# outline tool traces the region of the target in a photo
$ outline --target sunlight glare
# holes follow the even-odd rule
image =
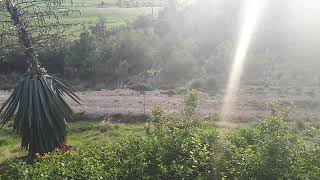
[[[239,88],[241,77],[243,72],[244,64],[250,44],[251,40],[254,35],[254,30],[258,21],[263,5],[263,0],[247,0],[246,4],[246,8],[244,12],[244,21],[242,25],[242,28],[238,44],[235,55],[228,82],[226,94],[224,100],[224,104],[222,110],[222,114],[224,118],[226,115],[230,114],[236,101],[237,97],[237,92]]]

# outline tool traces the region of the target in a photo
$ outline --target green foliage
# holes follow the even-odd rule
[[[61,148],[65,146],[67,133],[66,130],[66,121],[71,120],[72,118],[73,112],[64,99],[65,94],[70,97],[75,101],[78,102],[79,98],[74,94],[72,89],[51,76],[45,75],[27,75],[18,82],[13,92],[7,101],[3,105],[0,110],[3,114],[1,117],[0,125],[4,126],[6,124],[14,117],[14,123],[13,128],[16,133],[20,135],[22,139],[21,144],[21,148],[28,150],[31,156],[37,153],[43,154],[52,151],[56,148]],[[13,114],[17,111],[15,118]]]
[[[286,105],[279,103],[281,102],[276,101],[275,102],[269,103],[268,106],[271,112],[271,115],[275,117],[278,117],[283,119],[287,119],[289,115],[293,110],[293,105],[291,104]]]
[[[15,160],[9,163],[7,168],[1,168],[0,173],[3,179],[129,179],[269,179],[318,179],[320,164],[320,151],[319,142],[320,132],[318,126],[313,126],[306,131],[309,138],[306,142],[295,135],[290,133],[287,122],[278,117],[272,117],[262,121],[252,127],[231,131],[223,131],[210,127],[206,127],[189,118],[175,118],[166,115],[159,106],[153,110],[152,116],[146,125],[144,135],[137,134],[109,142],[104,141],[98,145],[92,145],[81,146],[78,150],[70,151],[58,151],[38,157],[38,161],[31,165],[19,160]],[[86,124],[82,123],[77,132],[91,131],[94,129],[102,134],[112,131],[116,131],[116,127],[103,124],[86,128]],[[220,137],[219,132],[228,134],[223,135],[226,139]]]
[[[186,119],[177,119],[167,116],[159,108],[154,110],[151,120],[146,126],[145,136],[129,138],[124,140],[97,146],[82,147],[80,150],[67,152],[57,151],[38,158],[38,162],[32,165],[27,164],[18,160],[10,164],[10,167],[3,173],[5,178],[14,179],[45,179],[50,178],[55,179],[59,179],[63,178],[68,179],[185,179],[208,178],[218,175],[216,163],[219,159],[219,155],[217,152],[217,131],[203,132],[192,120]]]
[[[164,57],[161,63],[163,68],[159,75],[159,83],[164,84],[167,86],[171,86],[176,87],[187,82],[191,79],[197,74],[199,70],[199,66],[197,64],[197,59],[196,59],[193,47],[186,42],[183,41],[183,39],[175,39],[175,41],[180,41],[178,44],[173,42],[173,40],[166,40],[168,41],[162,40],[164,41],[162,45],[159,50],[160,50],[159,57]],[[168,36],[167,38],[173,38]],[[175,47],[178,46],[179,48]]]
[[[235,130],[222,135],[227,138],[221,138],[218,130],[214,128],[205,126],[192,118],[199,104],[199,93],[194,90],[189,90],[185,96],[185,106],[183,110],[185,116],[178,118],[166,115],[160,107],[156,107],[144,129],[144,134],[129,135],[123,138],[112,141],[101,140],[100,146],[95,143],[80,147],[80,149],[71,151],[58,151],[37,157],[38,161],[31,165],[19,160],[15,160],[9,163],[7,167],[0,170],[3,179],[134,179],[254,179],[315,179],[319,178],[320,160],[320,126],[315,123],[300,130],[305,135],[301,139],[297,134],[293,134],[289,127],[286,116],[278,117],[274,115],[271,117],[261,121],[252,127]],[[101,134],[112,134],[119,137],[119,126],[113,126],[105,121],[97,125],[80,123],[76,129],[70,129],[70,133],[91,132],[89,141],[97,141],[96,133]],[[135,119],[142,119],[143,123],[148,116],[121,117],[114,115],[110,121],[117,121],[117,119],[126,119],[130,122]],[[10,142],[0,139],[1,143],[5,146]]]
[[[148,143],[153,146],[148,147],[151,151],[149,152],[150,160],[155,159],[149,166],[148,172],[153,172],[150,177],[156,177],[156,179],[185,179],[208,178],[218,174],[216,165],[219,158],[217,148],[217,131],[205,132],[200,129],[197,125],[197,123],[187,118],[185,119],[177,119],[164,115],[161,109],[158,107],[153,112],[151,122],[146,128]]]
[[[300,149],[298,150],[299,155],[295,164],[297,177],[299,177],[299,179],[318,179],[320,176],[320,126],[315,124],[312,124],[306,131],[308,138],[309,136],[308,143],[304,144],[302,144]]]
[[[211,122],[209,121],[214,122],[221,121],[222,119],[222,117],[218,114],[211,114],[207,116],[203,119],[206,121]]]
[[[231,63],[234,46],[233,38],[237,33],[237,23],[225,23],[225,17],[232,21],[238,18],[231,12],[238,12],[241,3],[231,1],[217,9],[208,1],[200,1],[190,8],[168,8],[115,8],[116,0],[105,0],[102,9],[100,0],[92,0],[88,2],[81,0],[77,0],[73,3],[81,7],[82,17],[76,16],[62,17],[61,20],[74,23],[84,23],[95,37],[92,43],[97,46],[89,53],[90,47],[84,52],[85,56],[79,56],[79,48],[72,48],[78,41],[64,43],[63,51],[58,51],[46,49],[40,57],[50,72],[56,73],[82,87],[92,87],[96,85],[100,88],[114,88],[127,83],[127,80],[137,73],[127,73],[128,71],[137,72],[151,67],[159,72],[147,85],[154,88],[164,87],[177,88],[193,80],[191,88],[203,90],[211,90],[225,87]],[[301,64],[298,51],[289,50],[294,47],[287,47],[277,48],[267,52],[261,45],[271,43],[282,38],[269,38],[277,33],[265,31],[260,43],[256,51],[249,53],[246,74],[243,78],[243,84],[265,86],[271,91],[275,87],[279,87],[279,91],[270,93],[284,93],[283,89],[287,89],[285,93],[293,93],[294,88],[305,88],[317,85],[319,75],[313,58],[308,58]],[[0,64],[0,73],[6,74],[13,70],[12,64],[21,74],[26,68],[18,68],[18,64],[23,58],[12,55],[16,57],[6,57],[5,65]],[[145,0],[125,1],[120,0],[120,6],[123,2],[134,3],[130,6],[149,6],[144,2],[156,3],[156,1]],[[219,12],[222,7],[222,13],[209,13],[214,9]],[[99,22],[100,17],[107,20]],[[216,24],[224,24],[227,26],[216,26]],[[153,62],[145,67],[143,63],[149,63]],[[71,8],[64,5],[63,9]],[[124,56],[113,55],[122,53]],[[205,17],[203,13],[211,15]],[[128,41],[128,48],[124,45]],[[174,9],[179,9],[176,14]],[[71,33],[80,34],[78,31]],[[287,56],[288,52],[293,55]],[[107,24],[107,29],[103,23]],[[135,19],[139,15],[143,15]],[[5,66],[9,68],[1,68]]]
[[[117,123],[127,123],[131,124],[138,123],[146,123],[150,117],[148,114],[111,114],[108,118],[109,121]]]
[[[190,84],[190,88],[200,90],[212,92],[216,91],[218,87],[217,88],[217,83],[215,79],[216,78],[211,77],[210,78],[202,80],[203,79],[198,79],[192,80]]]
[[[153,89],[163,87],[173,87],[182,86],[199,74],[201,68],[198,59],[196,43],[190,40],[172,33],[162,37],[153,31],[159,27],[155,27],[153,22],[157,20],[149,16],[142,16],[127,27],[120,27],[106,30],[101,22],[89,27],[89,31],[84,31],[80,33],[78,39],[73,41],[61,39],[59,46],[42,49],[39,55],[40,62],[47,67],[48,71],[70,81],[70,82],[83,88],[98,86],[97,89],[106,88],[115,88],[130,87],[142,84]],[[22,73],[26,70],[23,68],[17,68],[17,62],[22,58],[19,56],[14,56],[8,59],[8,67],[11,71]],[[208,82],[205,89],[211,89]],[[151,70],[155,72],[151,74],[146,73]],[[4,71],[0,71],[0,73],[8,74]]]
[[[194,114],[196,111],[199,105],[200,101],[199,96],[199,92],[195,90],[188,90],[188,91],[185,96],[184,101],[184,106],[183,113],[186,117],[191,118]]]
[[[231,134],[228,138],[227,152],[229,159],[227,162],[227,177],[233,179],[235,178],[240,179],[294,179],[298,177],[302,179],[312,179],[318,175],[318,171],[320,166],[319,161],[310,156],[319,157],[319,150],[317,146],[311,146],[310,148],[306,148],[307,143],[305,143],[295,135],[291,134],[288,129],[288,124],[281,118],[275,117],[271,117],[259,123],[253,128],[241,129]]]

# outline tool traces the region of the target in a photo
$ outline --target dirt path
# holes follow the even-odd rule
[[[183,105],[183,98],[177,95],[171,96],[166,95],[161,91],[156,91],[148,92],[144,95],[138,92],[130,90],[104,90],[100,91],[84,91],[76,93],[84,100],[81,106],[69,100],[71,105],[76,112],[84,112],[91,115],[103,115],[115,113],[131,113],[135,114],[142,113],[150,113],[155,105],[161,105],[166,112],[170,114],[175,114],[179,113]],[[245,122],[249,121],[258,116],[261,117],[268,115],[269,111],[265,104],[277,100],[286,103],[292,103],[295,107],[295,116],[299,118],[315,118],[320,117],[320,101],[319,97],[294,96],[288,97],[283,96],[281,97],[275,97],[271,95],[261,93],[259,94],[252,94],[246,91],[240,93],[238,103],[236,103],[236,107],[231,114],[232,116],[237,117],[234,121]],[[199,110],[199,115],[204,116],[219,114],[222,104],[223,97],[218,95],[216,96],[210,96],[206,94],[201,94],[201,104]],[[6,91],[0,91],[0,105],[8,98],[10,92]]]

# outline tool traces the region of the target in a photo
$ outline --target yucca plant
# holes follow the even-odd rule
[[[72,89],[51,76],[44,74],[41,75],[37,74],[28,74],[18,82],[12,94],[2,107],[0,111],[4,111],[0,124],[3,125],[10,121],[16,111],[13,128],[22,138],[21,147],[29,151],[29,155],[33,155],[37,153],[43,154],[52,151],[56,148],[66,148],[67,126],[66,121],[70,120],[73,116],[73,112],[64,99],[64,95],[67,95],[77,102],[79,98],[74,94]]]
[[[26,61],[30,64],[27,72],[16,85],[10,97],[2,106],[0,110],[3,113],[0,119],[0,125],[3,126],[12,119],[14,120],[13,130],[21,136],[21,147],[29,152],[29,157],[34,157],[37,153],[42,154],[52,151],[57,148],[66,148],[67,134],[67,121],[73,117],[73,112],[63,97],[68,96],[79,104],[79,99],[72,88],[65,85],[54,77],[48,75],[45,69],[40,66],[37,53],[38,49],[44,46],[51,45],[54,39],[61,36],[61,30],[71,26],[60,23],[57,15],[63,11],[55,11],[55,7],[61,5],[61,0],[0,0],[0,16],[2,21],[0,21],[1,28],[0,35],[0,54],[4,57],[18,46],[24,50]],[[45,21],[51,17],[55,20]],[[70,11],[65,11],[64,15],[68,13]]]

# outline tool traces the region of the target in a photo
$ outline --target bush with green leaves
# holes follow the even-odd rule
[[[195,90],[187,90],[189,91],[185,94],[184,101],[184,106],[183,113],[187,118],[191,118],[194,114],[199,106],[200,101],[199,96],[199,92]]]
[[[305,131],[307,138],[307,143],[303,144],[300,145],[300,148],[298,152],[299,154],[295,163],[296,171],[296,176],[300,179],[318,179],[320,176],[320,125],[318,124],[314,124],[312,123],[310,127],[308,127]]]
[[[211,77],[210,78],[204,79],[195,79],[191,81],[189,87],[190,85],[190,88],[199,90],[204,91],[214,92],[215,91],[218,89],[217,84],[217,82],[215,78]]]
[[[218,135],[216,130],[207,131],[203,131],[197,123],[189,119],[177,118],[166,116],[160,108],[156,108],[153,112],[150,122],[146,125],[145,136],[141,137],[135,137],[103,145],[86,147],[82,147],[78,150],[65,152],[59,151],[38,157],[38,162],[32,165],[26,163],[20,160],[17,160],[9,164],[9,168],[3,173],[3,178],[14,179],[116,179],[205,179],[219,176],[221,156],[218,150]]]
[[[319,171],[320,164],[317,158],[320,155],[318,146],[305,147],[311,142],[305,142],[294,134],[290,133],[287,122],[283,119],[274,116],[262,121],[252,128],[241,129],[231,134],[228,138],[227,154],[228,158],[227,163],[227,177],[233,179],[235,178],[240,179],[294,179],[300,176],[302,179],[309,178],[313,179]]]
[[[146,131],[148,142],[150,145],[148,160],[153,163],[149,165],[149,170],[146,172],[153,172],[152,177],[156,177],[162,179],[187,179],[208,178],[218,176],[218,167],[220,158],[218,140],[218,135],[216,130],[209,131],[203,131],[197,122],[188,118],[183,118],[177,119],[169,116],[165,116],[160,108],[156,108],[153,113],[150,123],[146,126]]]
[[[145,135],[127,138],[100,145],[80,147],[77,151],[58,151],[38,157],[38,161],[31,165],[19,160],[15,160],[9,163],[7,168],[0,170],[0,179],[129,179],[246,179],[318,179],[320,170],[320,126],[313,125],[305,130],[305,138],[300,138],[289,130],[288,122],[282,118],[272,117],[263,120],[252,127],[231,131],[221,131],[215,128],[205,126],[199,122],[187,116],[178,117],[172,117],[165,114],[161,107],[156,107],[145,127]],[[226,132],[225,138],[219,138],[219,132]]]

